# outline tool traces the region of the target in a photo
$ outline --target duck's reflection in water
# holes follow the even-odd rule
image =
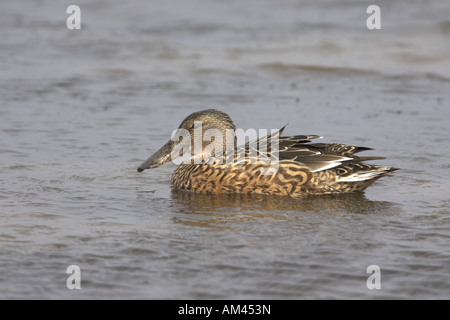
[[[261,195],[227,194],[202,194],[179,191],[172,191],[172,199],[178,213],[174,219],[175,221],[192,225],[218,227],[226,227],[226,223],[233,223],[261,219],[285,220],[298,219],[303,215],[314,216],[319,219],[325,215],[366,214],[391,212],[395,204],[390,202],[369,200],[363,192],[334,195],[310,196],[296,199]]]

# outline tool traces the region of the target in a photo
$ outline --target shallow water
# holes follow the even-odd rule
[[[0,299],[161,298],[366,299],[378,298],[448,299],[450,295],[450,152],[448,147],[450,118],[450,35],[449,4],[442,1],[395,1],[381,1],[382,30],[370,31],[365,27],[367,1],[298,1],[201,1],[161,2],[77,1],[82,11],[82,30],[70,31],[65,27],[67,5],[48,0],[31,3],[4,0],[0,5],[0,155]],[[378,163],[402,168],[394,175],[381,179],[363,194],[311,197],[300,200],[257,196],[206,196],[172,192],[169,186],[173,164],[138,174],[135,168],[171,137],[171,133],[189,113],[214,106],[230,114],[239,128],[279,128],[289,122],[285,134],[320,134],[325,142],[339,142],[376,148],[365,154],[387,156]],[[67,290],[67,267],[74,264],[81,267],[81,290]],[[381,270],[381,290],[368,290],[366,268],[377,264]]]

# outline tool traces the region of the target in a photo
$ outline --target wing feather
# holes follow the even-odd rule
[[[286,126],[286,125],[278,131],[267,136],[250,141],[236,148],[232,153],[228,152],[228,156],[234,154],[239,163],[245,161],[242,156],[245,155],[246,160],[250,157],[265,157],[272,160],[278,156],[279,161],[294,161],[302,164],[313,172],[317,172],[330,169],[349,164],[366,160],[374,160],[383,159],[383,157],[360,157],[353,154],[368,150],[372,150],[372,148],[341,144],[331,143],[311,143],[311,140],[323,138],[318,135],[303,135],[281,136]],[[278,154],[273,150],[272,139],[278,139]],[[262,144],[267,144],[261,149]],[[237,158],[236,155],[242,155]]]

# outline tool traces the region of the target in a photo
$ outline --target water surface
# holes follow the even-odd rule
[[[78,1],[82,11],[82,29],[78,31],[66,29],[66,4],[53,1],[23,2],[3,0],[0,6],[0,157],[0,299],[114,298],[265,299],[448,299],[450,290],[450,152],[448,147],[450,118],[450,34],[449,5],[442,1],[381,1],[382,30],[370,31],[365,26],[369,1],[200,1]],[[376,148],[366,154],[387,156],[377,163],[402,168],[392,176],[379,180],[363,194],[311,197],[300,200],[258,196],[206,196],[172,192],[169,187],[173,164],[139,174],[135,168],[170,138],[170,134],[190,112],[213,107],[229,113],[239,128],[279,128],[288,123],[286,134],[316,134],[324,136],[323,142],[339,142]],[[74,264],[81,267],[81,290],[66,289],[66,268]],[[372,264],[381,267],[381,290],[368,290],[366,268]]]

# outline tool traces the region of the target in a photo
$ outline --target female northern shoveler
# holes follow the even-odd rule
[[[321,138],[315,135],[305,136],[301,135],[281,137],[284,127],[275,134],[249,142],[236,148],[236,136],[231,145],[226,140],[230,132],[235,132],[236,128],[232,120],[226,113],[212,109],[193,113],[183,120],[179,128],[190,135],[184,139],[184,147],[178,150],[180,145],[171,140],[144,162],[137,170],[141,172],[146,169],[159,167],[168,161],[185,157],[185,161],[178,166],[172,176],[172,188],[207,193],[228,193],[263,194],[296,197],[311,194],[330,194],[362,191],[378,179],[398,169],[391,167],[370,165],[361,162],[367,160],[384,159],[380,157],[359,157],[353,154],[372,149],[341,144],[310,143],[312,139]],[[267,140],[278,143],[278,150],[272,147],[252,153],[253,147],[262,145]],[[215,148],[211,148],[211,137],[204,140],[204,134],[209,130],[221,134],[220,142],[215,135]],[[276,168],[273,162],[259,160],[261,155],[267,156],[266,160],[276,158]],[[197,131],[201,134],[202,140],[193,139]],[[195,141],[200,141],[200,149],[195,147]],[[211,156],[213,149],[215,157]],[[244,153],[244,158],[239,158]]]

